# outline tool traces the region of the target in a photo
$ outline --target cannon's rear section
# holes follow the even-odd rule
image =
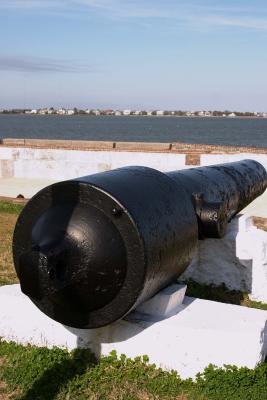
[[[265,169],[255,161],[247,160],[241,162],[174,172],[165,174],[147,167],[129,167],[58,183],[45,188],[30,200],[19,217],[14,234],[13,248],[15,265],[22,291],[48,316],[66,325],[79,328],[94,328],[106,325],[123,317],[139,304],[176,279],[191,262],[198,238],[223,236],[228,221],[255,198],[264,192],[267,186],[267,175]]]
[[[166,174],[177,182],[177,184],[185,189],[190,198],[191,195],[198,221],[199,238],[222,238],[226,232],[227,224],[232,218],[261,194],[264,192],[267,186],[267,174],[265,168],[258,162],[251,160],[245,160],[238,162],[230,163],[170,172]]]

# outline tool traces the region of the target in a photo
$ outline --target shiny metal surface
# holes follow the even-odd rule
[[[187,268],[193,257],[198,238],[223,237],[228,222],[238,212],[267,188],[267,175],[265,169],[255,161],[247,160],[241,162],[172,172],[165,174],[147,167],[128,167],[58,183],[45,188],[30,200],[20,215],[14,232],[13,249],[15,267],[24,293],[48,316],[66,325],[81,328],[94,328],[106,325],[123,317],[139,304],[173,281]]]

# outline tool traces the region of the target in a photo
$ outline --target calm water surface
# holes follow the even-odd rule
[[[9,115],[0,115],[0,138],[23,138],[56,139],[97,140],[124,141],[167,142],[180,142],[245,146],[267,147],[267,119],[239,118],[207,118],[165,117],[129,117],[101,116],[97,117],[93,116],[43,116]]]

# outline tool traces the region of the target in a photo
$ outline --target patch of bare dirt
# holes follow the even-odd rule
[[[267,231],[267,218],[259,217],[253,217],[253,221],[255,226],[259,229],[261,229],[265,231]]]

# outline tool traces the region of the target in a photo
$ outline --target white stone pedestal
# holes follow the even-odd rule
[[[249,293],[250,299],[267,303],[267,232],[256,228],[253,224],[252,218],[241,214],[232,220],[228,227],[225,237],[221,239],[208,239],[199,241],[196,253],[192,263],[178,280],[182,282],[192,279],[197,282],[207,284],[219,285],[223,283],[230,289]]]
[[[106,327],[92,330],[81,330],[65,327],[47,317],[36,308],[27,297],[21,293],[19,285],[12,285],[0,287],[0,337],[6,340],[12,340],[22,344],[30,343],[39,346],[58,346],[70,349],[78,347],[90,347],[98,356],[109,354],[111,350],[116,350],[118,354],[124,353],[128,358],[148,354],[151,363],[168,370],[175,369],[183,378],[194,377],[197,373],[202,371],[211,363],[218,366],[229,364],[254,368],[258,362],[264,361],[267,351],[267,331],[266,327],[267,315],[265,311],[187,297],[183,298],[185,287],[172,286],[159,293],[156,297],[140,307],[125,319],[112,324]]]

